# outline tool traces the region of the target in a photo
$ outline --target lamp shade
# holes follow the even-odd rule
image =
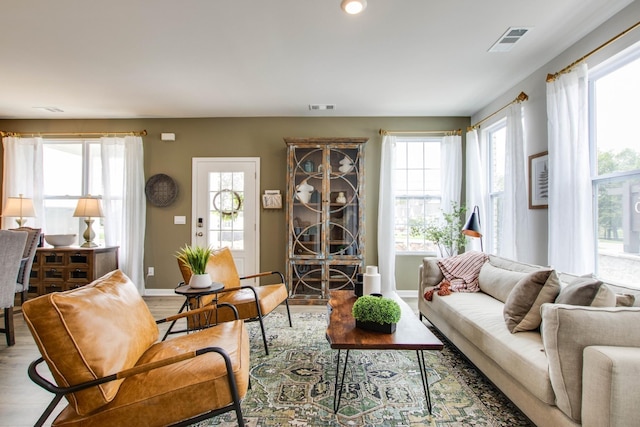
[[[462,230],[462,233],[468,236],[473,237],[481,237],[482,235],[478,221],[477,215],[473,212],[468,219],[465,225]]]
[[[8,197],[2,213],[3,216],[12,217],[34,217],[36,216],[32,198],[23,198],[21,194],[19,197]]]
[[[100,199],[94,198],[90,196],[78,199],[77,206],[73,215],[75,217],[103,217],[104,215],[102,210],[101,203]]]

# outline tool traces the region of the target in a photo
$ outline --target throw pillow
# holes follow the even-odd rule
[[[635,301],[635,296],[631,294],[616,294],[616,307],[631,307],[634,305]]]
[[[605,307],[614,307],[616,304],[616,295],[609,287],[597,279],[589,277],[580,277],[564,287],[556,299],[556,303],[582,306]]]
[[[541,323],[541,319],[540,308],[543,303],[552,303],[556,298],[560,290],[560,281],[555,270],[546,269],[529,273],[518,281],[509,295],[503,309],[503,314],[507,327],[511,333],[533,330],[537,329]]]

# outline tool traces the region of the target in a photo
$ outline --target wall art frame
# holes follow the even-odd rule
[[[529,156],[529,209],[543,209],[548,208],[549,176],[548,159],[548,150],[540,153]]]

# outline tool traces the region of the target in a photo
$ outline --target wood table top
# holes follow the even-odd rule
[[[443,344],[427,327],[412,310],[395,292],[384,296],[395,300],[401,308],[401,319],[397,324],[395,333],[389,334],[364,330],[356,327],[352,311],[353,305],[357,299],[353,291],[331,291],[328,303],[329,315],[329,324],[326,332],[326,336],[332,349],[371,349],[388,350],[392,349],[399,350],[442,350]]]

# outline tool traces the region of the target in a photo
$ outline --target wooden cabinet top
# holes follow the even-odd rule
[[[88,248],[84,247],[76,246],[61,247],[46,246],[37,248],[37,252],[72,252],[76,253],[81,252],[107,252],[119,249],[119,246],[99,247]]]
[[[367,137],[315,137],[309,138],[289,137],[285,137],[284,140],[287,145],[312,145],[345,144],[363,144],[367,142],[369,138]]]

